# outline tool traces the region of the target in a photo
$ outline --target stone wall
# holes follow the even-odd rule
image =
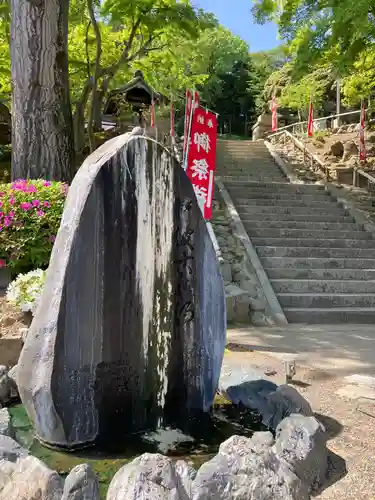
[[[219,193],[216,191],[215,196],[212,224],[220,249],[223,260],[221,264],[221,270],[225,285],[228,322],[250,323],[261,326],[274,324],[272,317],[268,309],[268,305],[256,273],[244,246],[238,237],[225,204],[221,198]]]

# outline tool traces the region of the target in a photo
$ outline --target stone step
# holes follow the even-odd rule
[[[328,210],[324,206],[320,207],[294,207],[282,206],[264,205],[260,206],[256,205],[253,206],[249,205],[238,205],[234,202],[237,210],[241,217],[241,214],[250,212],[254,214],[256,213],[263,214],[270,214],[274,213],[278,215],[283,214],[288,214],[292,215],[295,214],[299,216],[306,215],[306,216],[317,215],[321,216],[328,215],[349,215],[344,209],[339,206],[330,206]]]
[[[375,308],[352,308],[311,308],[307,309],[295,308],[285,308],[284,313],[290,323],[321,324],[336,324],[340,323],[361,324],[375,324]]]
[[[278,293],[277,297],[280,303],[283,308],[301,308],[305,309],[314,308],[332,308],[336,307],[341,308],[360,307],[371,308],[375,308],[375,294],[373,293],[321,293]]]
[[[278,193],[276,194],[285,193],[303,193],[312,195],[315,193],[326,193],[325,189],[323,185],[317,185],[295,184],[290,183],[286,181],[282,182],[262,183],[264,182],[248,182],[243,184],[238,181],[228,181],[224,186],[229,190],[233,190],[237,189],[242,190],[246,190],[247,194],[251,192],[256,190],[260,193]]]
[[[271,268],[275,269],[284,268],[297,270],[298,269],[333,269],[337,270],[346,269],[375,269],[375,258],[342,258],[308,257],[293,257],[273,256],[261,258],[261,261],[265,269]]]
[[[325,198],[313,200],[293,199],[289,200],[271,199],[249,197],[247,200],[245,198],[233,196],[232,199],[236,206],[261,206],[268,205],[266,206],[291,207],[311,207],[312,209],[322,207],[322,209],[329,211],[333,208],[342,208],[339,204],[331,199]]]
[[[270,280],[275,293],[290,294],[303,294],[307,293],[312,294],[319,294],[323,293],[328,294],[346,294],[353,294],[368,293],[375,294],[375,280],[346,280],[342,279],[336,280],[312,279],[295,279],[294,280],[282,279]]]
[[[253,245],[258,248],[268,247],[299,248],[309,248],[314,249],[318,248],[325,249],[373,249],[373,254],[375,259],[375,240],[371,239],[351,239],[337,238],[333,239],[329,238],[302,238],[283,237],[279,238],[252,238]]]
[[[225,183],[225,182],[230,181],[247,182],[255,180],[271,181],[275,180],[275,176],[274,175],[270,177],[255,175],[241,175],[235,174],[231,175],[227,173],[224,175],[220,175],[221,180]]]
[[[264,220],[254,220],[247,222],[248,218],[244,223],[245,227],[253,231],[257,231],[261,230],[265,232],[268,231],[306,231],[310,233],[316,231],[320,235],[322,231],[327,232],[332,231],[332,233],[339,232],[359,233],[370,234],[363,230],[360,224],[353,222],[301,222],[289,220],[268,220],[265,228]],[[263,233],[259,233],[259,236],[263,236]]]
[[[257,190],[249,191],[248,196],[243,198],[238,196],[235,189],[232,194],[237,197],[238,202],[243,199],[245,203],[250,200],[278,200],[282,201],[297,200],[302,200],[305,202],[323,201],[327,200],[331,202],[336,202],[336,200],[325,192],[323,191],[319,191],[314,194],[296,193],[292,192],[276,193],[270,192],[259,194]],[[231,193],[231,189],[229,187],[228,192]]]
[[[264,227],[264,222],[268,223],[271,222],[284,224],[289,227],[289,224],[308,224],[312,223],[327,224],[354,224],[354,218],[349,215],[339,215],[341,216],[333,215],[306,215],[284,214],[273,213],[269,214],[263,214],[262,217],[251,214],[244,214],[241,218],[243,223],[253,224],[251,223],[261,222]]]
[[[361,230],[354,231],[346,230],[330,230],[322,229],[318,230],[305,228],[296,229],[284,228],[271,228],[267,225],[266,229],[263,222],[262,227],[254,227],[250,224],[244,224],[244,225],[251,239],[256,238],[266,239],[269,238],[296,238],[301,239],[310,238],[316,240],[320,238],[327,239],[337,239],[360,240],[373,240],[373,236],[372,233]]]
[[[375,280],[375,269],[350,269],[346,268],[318,269],[310,268],[312,269],[286,268],[266,268],[265,271],[270,280],[318,280],[327,280],[329,283],[329,280],[353,280],[360,281]]]
[[[351,248],[328,248],[296,247],[278,247],[264,246],[256,248],[257,252],[260,257],[291,257],[308,259],[313,258],[319,258],[332,259],[336,258],[359,259],[375,259],[375,249]]]

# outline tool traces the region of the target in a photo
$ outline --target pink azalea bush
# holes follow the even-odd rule
[[[18,180],[8,184],[0,184],[0,269],[6,267],[14,274],[31,270],[37,268],[45,269],[48,265],[53,243],[59,227],[68,188],[64,183],[41,180]]]

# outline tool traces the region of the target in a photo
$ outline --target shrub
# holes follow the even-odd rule
[[[27,180],[19,180],[9,184],[0,184],[0,268],[7,266],[14,275],[20,272],[25,272],[38,268],[47,268],[54,240],[59,227],[68,188],[67,184],[40,180],[33,181]]]
[[[40,269],[36,269],[26,274],[19,274],[15,280],[11,282],[7,290],[6,298],[9,303],[18,308],[23,312],[30,312],[34,315],[40,300],[45,280],[46,272]]]

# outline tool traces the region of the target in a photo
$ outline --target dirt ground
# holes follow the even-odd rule
[[[320,500],[375,500],[375,401],[363,399],[357,400],[340,396],[336,393],[343,385],[343,380],[327,372],[312,369],[297,363],[297,373],[293,381],[293,385],[310,403],[318,419],[322,422],[326,429],[328,438],[329,456],[329,475],[325,484],[315,497]],[[272,355],[256,350],[250,352],[238,345],[233,344],[226,356],[235,357],[257,369],[267,373],[275,371],[276,375],[267,378],[279,384],[285,382],[283,365],[281,361]]]
[[[4,365],[10,367],[16,365],[22,348],[22,338],[21,329],[28,328],[32,319],[29,316],[19,312],[13,307],[9,305],[4,297],[0,297],[0,365]]]
[[[17,338],[20,336],[19,331],[22,328],[27,328],[30,324],[30,318],[26,315],[17,311],[14,307],[7,303],[5,297],[0,297],[0,338]]]

